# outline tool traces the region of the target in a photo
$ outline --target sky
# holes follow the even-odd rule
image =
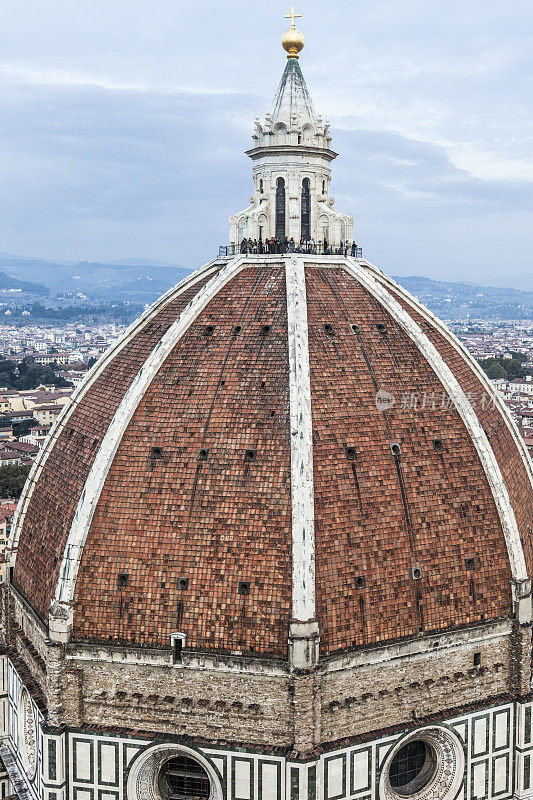
[[[237,0],[188,2],[173,0],[0,0],[0,251],[60,260],[152,259],[192,268],[211,260],[228,237],[228,216],[246,207],[251,191],[251,162],[243,151],[250,148],[254,117],[265,117],[286,62],[280,41],[291,0],[269,0],[269,4]],[[297,23],[307,38],[300,62],[318,113],[331,120],[334,149],[341,155],[334,163],[332,191],[339,209],[356,217],[357,237],[366,257],[392,275],[413,275],[533,289],[533,5],[530,0],[446,0],[301,0],[296,9],[305,16]]]

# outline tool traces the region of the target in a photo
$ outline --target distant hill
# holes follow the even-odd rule
[[[143,258],[139,259],[131,259],[123,259],[116,261],[112,261],[108,263],[114,266],[129,266],[152,267],[169,267],[173,268],[176,266],[171,263]]]
[[[22,293],[48,295],[49,289],[45,286],[41,284],[24,281],[11,277],[0,271],[0,292],[13,290]]]
[[[0,267],[7,271],[6,279],[25,282],[38,280],[48,287],[48,292],[51,296],[82,292],[90,299],[106,301],[126,300],[132,302],[149,303],[155,300],[169,288],[183,279],[191,270],[141,259],[136,263],[101,263],[97,262],[63,263],[0,253]]]
[[[512,288],[490,287],[467,283],[458,283],[438,281],[419,276],[395,277],[395,279],[438,316],[445,319],[471,318],[486,319],[533,319],[533,291],[523,291]]]
[[[7,293],[9,288],[52,297],[63,297],[68,293],[82,293],[90,300],[109,302],[151,303],[190,273],[189,269],[148,259],[126,259],[104,263],[96,262],[54,262],[43,259],[0,253],[0,297],[17,298],[16,294]],[[438,281],[419,276],[396,277],[396,280],[416,296],[438,316],[447,319],[533,319],[533,291],[522,291],[510,288],[488,287],[463,282],[457,283]],[[62,303],[61,298],[53,304]]]

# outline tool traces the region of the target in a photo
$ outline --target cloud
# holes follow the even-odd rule
[[[63,258],[106,258],[164,252],[168,260],[191,266],[215,253],[227,236],[227,219],[237,201],[244,205],[250,190],[248,170],[241,150],[246,146],[247,132],[242,135],[242,146],[234,150],[218,133],[222,122],[232,140],[240,136],[226,100],[217,95],[134,93],[89,85],[80,92],[78,87],[33,85],[3,95],[4,128],[0,133],[0,181],[9,198],[1,223],[10,234],[10,248],[18,252],[44,253]],[[231,98],[230,106],[243,105],[243,98]],[[241,172],[240,188],[235,178]]]
[[[194,266],[213,256],[227,236],[227,217],[246,205],[251,187],[251,164],[242,152],[249,147],[254,116],[265,114],[277,85],[284,57],[278,44],[287,4],[274,0],[268,10],[237,0],[203,2],[202,11],[178,0],[82,0],[74,4],[61,0],[25,0],[0,6],[3,33],[0,68],[0,181],[4,203],[0,223],[2,250],[65,259],[108,259],[137,256]],[[512,11],[493,2],[451,0],[445,6],[414,0],[379,0],[367,5],[338,0],[326,6],[318,0],[306,0],[302,25],[308,41],[301,62],[318,110],[332,121],[335,147],[342,156],[334,163],[334,189],[338,206],[355,216],[365,252],[390,272],[499,281],[533,287],[530,253],[533,240],[529,218],[533,197],[533,163],[531,3],[515,0]]]
[[[11,64],[0,64],[0,79],[12,84],[57,87],[93,87],[105,89],[110,91],[152,93],[157,94],[180,94],[187,93],[191,94],[224,95],[236,95],[233,91],[221,89],[216,90],[199,87],[190,87],[160,84],[150,84],[130,83],[110,80],[104,76],[96,74],[91,75],[70,72],[44,71]]]

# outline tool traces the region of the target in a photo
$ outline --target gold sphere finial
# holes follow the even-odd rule
[[[291,27],[285,32],[282,38],[282,46],[288,53],[288,58],[299,58],[299,53],[303,50],[305,43],[305,39],[303,35],[295,26],[295,19],[303,16],[300,14],[295,14],[295,7],[292,5],[291,13],[285,16],[286,19],[291,19],[292,23]]]

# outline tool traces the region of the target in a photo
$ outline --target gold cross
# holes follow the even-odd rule
[[[285,18],[293,20],[292,21],[292,27],[295,27],[295,20],[296,18],[300,18],[304,15],[299,14],[295,14],[295,8],[296,7],[292,6],[291,13],[287,15],[285,15]]]

